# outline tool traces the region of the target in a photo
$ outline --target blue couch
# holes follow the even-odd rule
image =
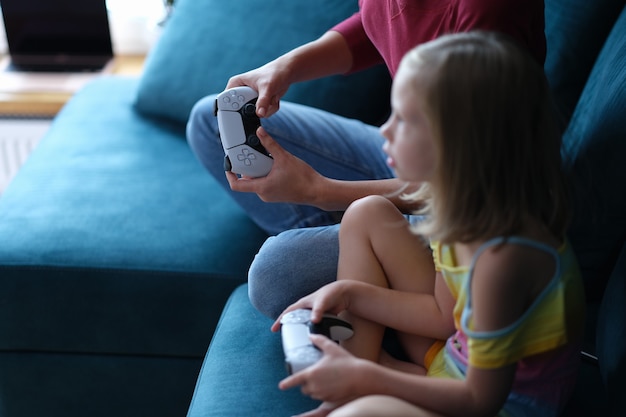
[[[266,236],[204,171],[185,143],[185,124],[191,108],[199,98],[222,89],[230,75],[256,67],[295,46],[320,35],[324,30],[357,10],[357,1],[224,0],[178,0],[176,10],[147,61],[141,79],[109,77],[93,82],[77,94],[56,117],[49,132],[0,199],[0,417],[57,416],[282,416],[315,407],[315,403],[295,390],[280,393],[276,384],[285,375],[279,336],[268,331],[271,321],[254,310],[247,299],[246,270]],[[546,0],[546,29],[549,51],[545,69],[556,95],[564,124],[566,168],[574,180],[577,215],[570,234],[584,269],[590,307],[587,351],[600,359],[584,366],[578,394],[567,415],[624,415],[626,283],[626,195],[621,188],[626,172],[619,158],[626,145],[626,15],[624,0]],[[382,67],[364,73],[299,84],[285,98],[377,124],[388,112],[389,78]]]

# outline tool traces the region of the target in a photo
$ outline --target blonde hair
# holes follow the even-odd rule
[[[418,83],[433,129],[438,158],[434,179],[409,197],[425,201],[423,213],[428,214],[427,220],[416,226],[416,232],[444,242],[467,242],[497,236],[509,236],[519,232],[529,219],[540,220],[556,236],[563,237],[569,218],[566,208],[566,192],[561,168],[560,137],[555,122],[553,101],[542,67],[527,54],[502,35],[483,32],[472,32],[445,36],[417,47],[408,53],[402,61],[399,71],[413,71],[412,82]]]

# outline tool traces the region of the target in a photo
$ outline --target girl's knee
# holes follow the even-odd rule
[[[361,229],[370,223],[372,218],[378,219],[398,220],[403,220],[404,217],[395,205],[385,197],[377,195],[372,195],[357,200],[350,205],[344,214],[341,225],[342,230],[354,228]]]
[[[337,409],[328,415],[328,417],[421,417],[433,417],[436,415],[424,411],[409,403],[394,397],[378,395],[374,395],[359,398]]]
[[[350,205],[346,211],[343,218],[345,220],[346,216],[352,217],[369,219],[372,216],[382,211],[391,211],[389,210],[397,211],[397,209],[393,203],[385,197],[378,195],[371,195],[357,200]]]
[[[365,397],[362,397],[350,402],[343,406],[333,411],[328,417],[368,417],[377,416],[382,417],[384,414],[375,414],[377,409],[380,408],[380,400],[385,397],[376,396],[369,396]]]

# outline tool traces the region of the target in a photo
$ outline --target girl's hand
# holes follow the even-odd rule
[[[264,202],[285,202],[299,204],[311,204],[317,195],[316,186],[325,179],[306,163],[285,150],[261,127],[257,131],[257,135],[263,145],[272,156],[274,160],[270,173],[265,177],[259,178],[239,177],[234,173],[226,171],[226,176],[232,191],[256,193]]]
[[[347,281],[335,281],[304,297],[288,307],[284,310],[272,325],[271,329],[274,333],[279,330],[281,325],[280,322],[283,316],[289,312],[298,309],[311,309],[311,322],[317,323],[323,318],[324,313],[338,314],[348,308],[349,302],[349,295],[348,291],[351,283]]]
[[[356,358],[337,344],[326,337],[321,335],[310,335],[311,340],[323,353],[322,359],[315,364],[301,371],[282,380],[279,384],[279,389],[284,390],[300,386],[302,393],[312,398],[337,405],[343,404],[355,398],[360,380],[356,371],[364,360]]]

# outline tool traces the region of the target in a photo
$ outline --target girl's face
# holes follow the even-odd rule
[[[419,90],[419,85],[412,77],[411,71],[403,70],[402,66],[394,79],[391,95],[391,103],[392,113],[388,121],[379,129],[386,140],[383,146],[383,150],[388,156],[387,163],[395,172],[400,180],[422,182],[431,180],[435,170],[436,160],[436,151],[431,124],[425,112],[425,105]]]

